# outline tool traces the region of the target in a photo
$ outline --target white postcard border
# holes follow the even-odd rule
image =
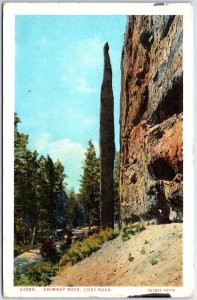
[[[188,297],[193,295],[194,281],[194,268],[193,264],[194,254],[194,160],[193,153],[194,131],[194,112],[193,89],[193,9],[191,4],[187,3],[173,3],[160,6],[156,6],[152,3],[7,3],[4,5],[3,24],[3,63],[4,67],[3,72],[3,202],[3,228],[4,232],[3,237],[4,246],[3,250],[4,284],[4,295],[8,297],[117,297],[128,297],[129,295],[150,293],[149,290],[160,290],[161,293],[167,293],[167,291],[174,297]],[[15,79],[15,15],[35,15],[37,14],[52,15],[116,15],[124,14],[127,15],[183,15],[184,21],[183,47],[184,95],[183,145],[184,157],[184,212],[183,235],[184,246],[183,247],[183,287],[106,287],[111,289],[105,292],[99,291],[99,287],[93,287],[96,291],[87,291],[87,287],[78,287],[79,291],[69,291],[67,287],[63,287],[60,291],[47,290],[47,287],[35,287],[35,291],[25,290],[24,287],[13,287],[13,273],[14,219],[14,155],[14,101]]]

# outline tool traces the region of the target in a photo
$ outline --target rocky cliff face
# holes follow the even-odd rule
[[[122,55],[121,124],[121,158],[120,191],[120,212],[122,221],[136,221],[140,219],[154,219],[161,223],[182,219],[183,203],[183,155],[182,148],[183,92],[182,49],[182,16],[129,16],[128,21]]]

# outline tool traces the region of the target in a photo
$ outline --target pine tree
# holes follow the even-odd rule
[[[49,188],[47,175],[46,168],[46,159],[44,156],[40,156],[39,160],[39,168],[38,172],[39,178],[38,186],[39,196],[38,218],[38,227],[39,231],[45,231],[49,229],[49,218],[48,214],[49,214],[50,207],[48,203],[48,194],[49,194],[48,190]]]
[[[50,156],[48,155],[47,154],[45,169],[46,168],[47,189],[47,204],[48,220],[50,228],[50,229],[54,229],[55,227],[55,188],[56,180],[55,167],[53,162]]]
[[[25,201],[27,205],[26,216],[26,224],[27,228],[28,236],[26,243],[29,244],[31,240],[32,242],[33,240],[33,232],[34,234],[37,226],[37,210],[39,198],[38,191],[38,170],[39,166],[38,159],[38,155],[37,151],[32,152],[28,150],[26,157],[26,180],[25,188],[24,192],[26,193],[26,199]]]
[[[69,224],[70,226],[76,228],[74,227],[82,226],[86,225],[85,214],[84,208],[83,207],[79,200],[79,198],[77,194],[75,192],[74,188],[71,188],[71,189],[68,194],[68,212]]]
[[[64,174],[64,168],[60,161],[58,160],[55,164],[56,185],[55,189],[56,195],[55,207],[55,211],[56,227],[59,228],[65,228],[68,222],[68,197],[64,189],[64,188],[66,184],[64,181],[66,177],[68,176]]]
[[[15,208],[14,213],[14,222],[15,240],[15,244],[19,244],[21,242],[25,242],[25,230],[26,232],[25,223],[25,217],[27,209],[25,193],[26,177],[26,156],[28,151],[27,147],[28,139],[28,135],[21,134],[18,130],[18,125],[21,121],[17,114],[15,112],[14,119],[14,123],[15,127],[14,134],[14,187],[15,185],[14,194],[14,204]]]
[[[96,154],[94,146],[91,140],[88,143],[88,148],[86,153],[85,154],[85,159],[83,163],[83,173],[82,177],[80,181],[80,185],[79,198],[85,210],[87,221],[89,226],[95,225],[99,225],[100,223],[100,169],[99,160],[96,156]]]
[[[63,180],[67,177],[64,173],[64,168],[59,159],[55,164],[49,155],[47,157],[41,156],[39,160],[40,169],[39,170],[40,177],[39,188],[40,207],[39,212],[39,224],[40,229],[47,230],[51,230],[65,227],[67,223],[68,216],[67,215],[67,195],[64,189],[65,184]]]

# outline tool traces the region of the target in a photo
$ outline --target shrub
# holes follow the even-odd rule
[[[136,232],[139,233],[144,230],[146,229],[144,225],[139,223],[135,224],[134,224],[136,228]]]
[[[84,243],[81,243],[85,246],[88,245],[86,246],[90,249],[87,251],[94,252],[101,248],[101,247],[104,242],[104,240],[96,234],[92,236],[91,236],[85,240],[84,239]]]
[[[103,231],[104,235],[106,235],[106,240],[111,240],[118,236],[118,233],[115,233],[111,228],[107,228],[102,230],[101,231],[99,234],[99,235],[103,235],[102,234]]]
[[[67,254],[66,260],[67,262],[71,262],[72,264],[72,265],[76,263],[82,259],[83,259],[84,253],[82,255],[81,248],[81,242],[75,242],[68,251]]]
[[[83,258],[87,257],[89,255],[90,251],[90,249],[91,249],[89,244],[84,242],[85,243],[81,243],[80,248],[81,254]]]
[[[23,251],[21,247],[22,246],[18,246],[14,247],[14,257],[15,257],[21,254]]]
[[[158,263],[158,259],[155,257],[151,257],[150,262],[153,266],[154,265]]]
[[[54,263],[55,263],[59,260],[60,256],[52,239],[48,238],[44,239],[43,240],[40,248],[40,252],[43,258],[47,260],[49,260]]]
[[[20,277],[19,268],[17,267],[14,273],[14,285],[17,285],[18,280],[19,282]]]
[[[61,243],[60,248],[61,251],[64,251],[69,248],[70,244],[69,246],[66,240],[65,242]]]
[[[150,241],[146,240],[145,239],[144,244],[148,244],[149,242]]]
[[[131,262],[134,260],[134,257],[131,256],[131,252],[128,256],[128,261]]]
[[[146,252],[145,248],[143,247],[141,251],[141,254],[145,254]]]
[[[37,263],[33,264],[27,268],[26,272],[21,276],[20,276],[18,271],[16,270],[15,274],[14,275],[14,283],[15,285],[19,285],[28,286],[28,285],[33,286],[41,286],[48,285],[51,281],[52,277],[55,276],[58,270],[58,267],[53,265],[53,264],[47,262],[43,262],[41,263]]]
[[[125,241],[129,240],[130,239],[130,235],[124,235],[126,234],[122,235],[122,240]]]
[[[35,284],[31,281],[31,279],[26,275],[24,274],[20,277],[16,277],[18,276],[14,275],[14,285],[17,286],[31,286]]]
[[[145,230],[145,226],[142,224],[139,223],[135,224],[131,224],[123,228],[122,235],[122,240],[125,241],[129,240],[131,237],[131,236],[139,233],[144,230]]]

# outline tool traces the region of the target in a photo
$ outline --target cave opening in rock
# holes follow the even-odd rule
[[[140,42],[142,45],[146,50],[150,50],[151,47],[154,41],[154,37],[152,32],[150,31],[144,31],[140,36]]]
[[[148,170],[152,177],[157,179],[160,180],[172,181],[176,174],[175,173],[175,172],[169,163],[169,162],[162,158],[159,158],[152,163],[148,165]]]
[[[154,122],[155,124],[162,123],[162,122],[175,114],[179,114],[184,111],[183,110],[183,73],[181,76],[174,78],[166,94],[164,95],[162,100],[158,106],[154,114]]]

